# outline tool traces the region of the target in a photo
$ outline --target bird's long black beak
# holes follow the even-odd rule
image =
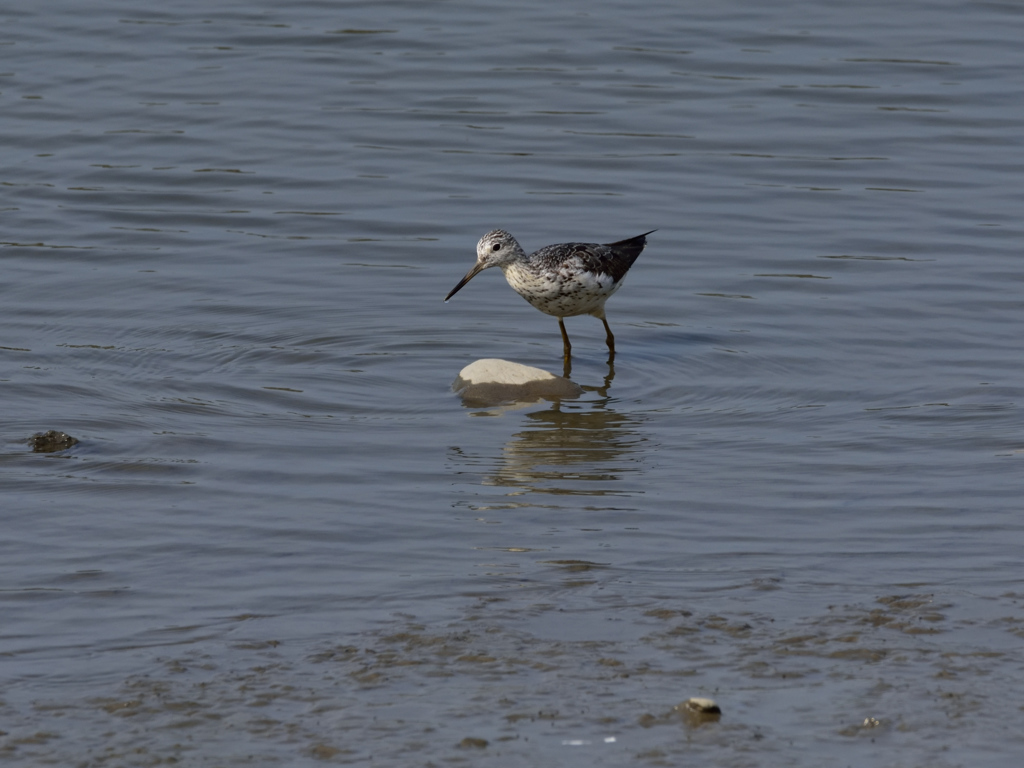
[[[463,287],[477,274],[485,268],[478,262],[473,266],[465,276],[447,295],[443,301],[446,302]]]

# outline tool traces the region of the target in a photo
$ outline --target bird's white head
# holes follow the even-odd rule
[[[449,293],[445,298],[446,302],[477,274],[485,269],[493,267],[506,267],[525,255],[521,247],[512,235],[506,231],[498,229],[489,232],[482,237],[477,245],[477,262],[466,275]]]
[[[511,234],[504,230],[498,229],[489,232],[481,238],[477,245],[477,262],[481,269],[506,266],[524,256],[522,248]]]

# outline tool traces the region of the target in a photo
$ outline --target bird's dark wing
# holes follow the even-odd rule
[[[569,265],[597,274],[607,274],[617,283],[623,278],[645,247],[647,232],[640,236],[609,244],[579,243],[569,243],[547,246],[530,255],[529,260],[538,268],[555,273]]]
[[[645,248],[647,235],[657,230],[652,230],[639,236],[612,243],[600,245],[577,245],[576,255],[589,271],[608,274],[618,283],[622,279]]]

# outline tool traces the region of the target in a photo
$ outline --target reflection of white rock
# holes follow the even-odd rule
[[[575,398],[584,392],[581,387],[568,379],[556,376],[544,370],[500,359],[480,359],[463,368],[453,384],[453,390],[458,391],[466,405],[485,406],[512,401],[534,402],[541,399],[554,400]]]

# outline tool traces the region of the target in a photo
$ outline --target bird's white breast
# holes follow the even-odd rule
[[[543,312],[558,317],[566,317],[588,314],[601,310],[605,302],[620,286],[610,275],[585,270],[571,260],[553,269],[533,269],[514,263],[502,269],[510,286],[533,306]]]

